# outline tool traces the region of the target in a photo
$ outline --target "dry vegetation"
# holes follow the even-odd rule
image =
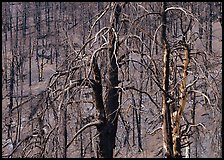
[[[78,157],[141,157],[201,157],[216,158],[222,156],[222,138],[221,133],[222,115],[222,85],[221,81],[222,69],[222,2],[106,2],[2,2],[2,157],[45,157],[63,158]],[[175,141],[174,145],[169,145],[169,141]],[[182,81],[186,78],[186,84]],[[179,117],[174,114],[179,113]]]

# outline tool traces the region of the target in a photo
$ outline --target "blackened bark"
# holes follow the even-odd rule
[[[105,137],[106,135],[104,134],[106,129],[106,115],[103,102],[102,91],[101,73],[97,64],[95,57],[93,59],[93,65],[94,79],[94,83],[92,87],[93,89],[93,95],[95,103],[97,113],[96,114],[96,118],[101,121],[101,124],[97,126],[97,130],[100,135],[99,136],[99,151],[98,156],[101,157],[106,157],[105,151],[106,153],[107,149],[107,145],[106,141],[107,137]]]
[[[97,111],[98,112],[96,116],[97,116],[97,119],[101,120],[99,121],[105,122],[105,118],[106,118],[104,107],[102,93],[103,91],[102,90],[101,73],[97,64],[97,62],[94,56],[93,61],[93,67],[94,77],[95,83],[93,85],[93,91],[94,99]]]
[[[193,101],[192,105],[191,116],[191,124],[194,125],[195,125],[195,117],[196,109],[195,111],[196,107],[196,93],[195,92],[191,95],[192,97],[192,101]],[[192,128],[193,132],[195,132],[196,133],[194,136],[193,134],[194,143],[193,145],[195,145],[191,148],[195,148],[195,155],[197,159],[197,146],[198,142],[197,144],[197,128]],[[196,84],[194,84],[194,90],[196,88]],[[194,79],[196,79],[196,76],[194,76]]]
[[[81,131],[80,136],[80,157],[83,158],[84,157],[83,148],[83,135]],[[79,116],[80,124],[80,128],[84,127],[83,126],[83,123],[82,118],[83,120],[82,116],[82,112],[80,108],[79,110]],[[81,93],[81,92],[80,91],[80,93]],[[81,94],[80,95],[81,97]]]
[[[23,3],[23,10],[24,8],[23,15],[23,39],[26,35],[26,30],[27,26],[26,28],[27,20],[27,3]]]
[[[56,36],[57,34],[56,39],[56,44],[55,57],[55,67],[57,72],[58,68],[58,64],[59,50],[59,29],[57,29],[57,33]]]
[[[37,31],[38,35],[38,37],[40,37],[41,31],[40,25],[41,21],[41,14],[40,3],[42,2],[35,2],[36,7],[36,11],[35,15],[36,13],[35,18],[35,27]]]
[[[209,16],[206,11],[207,10],[209,9],[208,5],[206,5],[205,12],[205,33],[206,41],[204,42],[206,42],[205,46],[206,50],[206,52],[208,52],[209,46]]]
[[[166,13],[165,11],[167,7],[167,3],[165,2],[163,2],[163,6],[162,23],[162,35],[161,39],[164,49],[164,75],[163,84],[163,88],[165,91],[162,96],[163,105],[162,109],[163,121],[163,125],[162,129],[163,135],[163,143],[165,151],[165,155],[168,159],[169,158],[173,157],[173,150],[172,133],[171,120],[169,104],[167,102],[169,98],[168,98],[167,94],[169,90],[169,65],[170,51],[168,43],[166,39]]]
[[[133,132],[132,138],[133,146],[135,146],[135,108],[133,108],[132,111],[132,127],[133,125],[132,134]],[[132,95],[132,99],[135,99],[133,97],[133,93]]]
[[[10,79],[9,90],[10,88],[9,95],[9,100],[10,102],[8,108],[9,106],[9,113],[10,123],[12,122],[11,118],[12,114],[13,102],[13,96],[14,82],[15,81],[14,78],[14,61],[13,63],[14,59],[14,55],[11,56],[13,56],[11,66],[10,75]],[[8,139],[10,136],[11,128],[11,124],[9,124],[8,133]]]
[[[222,2],[218,2],[217,6],[218,4],[218,19],[220,23],[222,29]]]
[[[102,87],[101,78],[101,74],[96,61],[95,56],[93,59],[93,66],[94,78],[95,82],[93,85],[93,96],[94,98],[97,111],[96,115],[97,119],[101,121],[101,124],[97,126],[97,130],[100,135],[99,136],[99,143],[98,156],[101,157],[113,157],[108,154],[110,152],[109,149],[112,146],[108,146],[107,142],[108,138],[106,134],[107,126],[106,118],[106,114],[104,108],[102,93]]]
[[[6,53],[4,55],[4,70],[3,74],[2,72],[5,83],[5,87],[7,91],[8,88],[8,80],[7,82],[8,76],[8,72],[7,74],[8,67],[8,63],[7,58],[8,60],[7,55],[7,35],[6,37],[7,29],[5,32],[5,38],[4,47],[4,51],[2,52]],[[4,82],[3,83],[4,85]]]
[[[138,151],[141,152],[143,151],[142,143],[141,132],[142,128],[141,130],[141,115],[142,99],[142,94],[140,91],[139,95],[139,108],[138,115],[136,115],[137,124],[138,138]],[[141,65],[140,81],[140,90],[141,92],[143,88],[143,66]],[[142,43],[141,48],[141,60],[140,60],[143,65],[143,58],[144,46]],[[144,41],[144,37],[143,32],[141,36],[143,41]]]
[[[10,131],[11,133],[11,124],[12,120],[11,115],[12,117],[13,100],[13,96],[14,80],[15,82],[14,77],[14,56],[13,41],[12,26],[12,16],[10,11],[10,25],[9,23],[10,27],[10,45],[12,54],[12,58],[10,72],[10,79],[9,90],[10,88],[9,93],[9,100],[10,102],[8,106],[9,108],[9,115],[10,121],[8,127],[8,138],[12,138],[9,136],[11,136]]]
[[[213,17],[212,12],[212,2],[209,2],[209,51],[211,55],[212,51],[212,36],[213,38],[212,30],[213,26],[212,28],[212,15]]]
[[[14,58],[13,41],[13,36],[12,31],[13,33],[12,22],[12,14],[10,10],[10,5],[8,1],[7,7],[8,5],[9,15],[9,26],[8,28],[10,32],[10,49],[12,58],[10,62],[12,63],[9,66],[10,71],[9,78],[10,78],[9,85],[9,103],[7,107],[8,107],[8,111],[9,121],[7,121],[7,139],[12,138],[12,129],[11,125],[12,121],[12,116],[13,100],[13,96],[14,80]],[[5,67],[5,72],[7,72],[6,68]],[[6,84],[8,83],[6,78]],[[10,143],[14,144],[13,142]],[[7,52],[4,53],[7,54]],[[13,149],[14,145],[12,148]],[[6,46],[4,47],[6,48]],[[4,50],[6,51],[6,49]]]
[[[113,157],[113,153],[115,146],[115,141],[117,129],[118,113],[118,107],[119,105],[118,100],[119,96],[118,91],[117,85],[118,87],[118,68],[116,60],[117,52],[117,46],[115,34],[116,31],[114,27],[119,25],[118,24],[118,18],[120,14],[120,5],[119,7],[118,4],[115,6],[115,10],[113,16],[117,19],[113,19],[111,28],[109,32],[109,40],[108,53],[109,57],[108,74],[108,84],[107,86],[108,90],[105,104],[106,120],[102,121],[101,125],[97,125],[97,129],[100,134],[99,137],[99,157],[106,158],[111,158]],[[95,80],[101,84],[101,79],[97,80],[98,78],[99,77],[95,76]],[[99,72],[98,69],[97,65],[95,65],[95,73]],[[104,107],[100,107],[100,111],[102,112],[104,111]],[[101,93],[100,98],[103,97]],[[94,96],[97,98],[97,95]],[[102,103],[101,100],[100,103]]]
[[[67,142],[67,136],[68,138],[67,129],[67,107],[64,107],[63,110],[64,114],[63,112],[64,116],[63,114],[63,136],[64,134],[63,138],[64,138],[63,144],[64,142],[63,147],[64,147],[63,154],[63,158],[67,158],[67,146],[66,148]]]
[[[43,81],[43,65],[44,61],[43,63],[44,58],[45,50],[42,50],[42,54],[40,68],[40,73],[39,82],[42,81]]]
[[[45,2],[45,7],[46,5],[45,12],[46,20],[47,32],[50,33],[50,9],[49,2]]]
[[[109,52],[109,64],[110,62],[108,69],[109,73],[108,78],[109,76],[108,89],[108,95],[106,101],[106,106],[107,122],[106,127],[104,130],[104,137],[106,141],[106,145],[104,144],[106,146],[103,150],[104,157],[113,157],[113,150],[115,147],[115,140],[117,129],[117,119],[118,121],[117,110],[119,105],[118,100],[118,88],[114,88],[118,86],[118,68],[115,55],[117,51],[115,47],[115,36],[111,28],[109,35],[110,33]],[[115,53],[114,51],[115,49]]]

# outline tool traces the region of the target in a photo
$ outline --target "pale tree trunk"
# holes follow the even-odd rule
[[[188,44],[183,44],[185,45],[184,56],[185,56],[183,62],[183,75],[182,80],[180,86],[180,96],[179,107],[177,113],[175,117],[175,125],[173,127],[173,147],[174,157],[176,158],[180,158],[182,157],[181,152],[181,144],[180,146],[181,141],[180,128],[180,123],[183,112],[186,105],[187,99],[188,94],[186,90],[187,74],[187,70],[189,62],[189,52],[190,50]]]

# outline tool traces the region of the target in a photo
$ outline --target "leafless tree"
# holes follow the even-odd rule
[[[2,153],[4,157],[39,157],[43,158],[54,157],[58,158],[81,157],[193,157],[221,157],[221,112],[222,108],[221,75],[222,71],[220,26],[221,2],[97,2],[91,3],[69,2],[3,2],[2,15],[3,81],[3,107],[2,126],[3,134]]]

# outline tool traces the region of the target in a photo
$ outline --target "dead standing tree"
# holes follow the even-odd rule
[[[163,146],[165,150],[165,155],[168,159],[169,158],[173,156],[173,148],[172,135],[171,118],[171,114],[169,104],[171,103],[168,103],[169,98],[167,95],[169,91],[169,68],[170,58],[169,60],[170,54],[170,47],[167,41],[166,37],[166,14],[165,10],[167,9],[167,3],[165,2],[163,2],[163,6],[162,21],[162,35],[161,40],[163,45],[164,59],[164,68],[163,87],[164,91],[162,98],[162,106],[163,124],[162,128],[163,140]]]
[[[80,53],[93,39],[97,38],[97,34],[98,34],[104,30],[102,29],[93,37],[91,37],[93,29],[97,21],[107,12],[111,9],[110,26],[106,28],[108,33],[108,43],[102,47],[93,52],[91,58],[88,62],[87,66],[90,66],[89,72],[86,78],[69,82],[72,84],[67,84],[72,74],[69,74],[69,72],[60,73],[60,71],[52,77],[53,82],[50,81],[49,89],[59,77],[64,75],[68,75],[64,83],[64,91],[62,91],[62,98],[58,108],[59,110],[59,117],[62,116],[62,110],[66,106],[69,95],[72,88],[79,86],[86,86],[92,88],[93,94],[93,102],[95,103],[96,111],[95,117],[97,121],[91,122],[84,126],[74,135],[72,139],[68,144],[64,146],[64,154],[66,154],[66,151],[71,145],[77,136],[81,133],[87,128],[92,126],[96,126],[98,135],[98,150],[96,156],[104,158],[112,158],[114,154],[116,131],[117,133],[118,109],[119,105],[118,101],[119,93],[118,87],[117,87],[119,83],[118,78],[118,65],[117,61],[118,47],[118,37],[119,17],[121,13],[122,8],[120,4],[114,3],[110,3],[105,10],[101,12],[90,30],[90,33],[85,44],[83,46],[79,52]],[[101,70],[98,65],[97,58],[97,52],[102,50],[107,50],[108,57],[109,61],[107,63],[108,68],[106,73],[108,77],[108,80],[106,86],[107,89],[105,93],[103,93]],[[74,67],[70,73],[79,70],[80,67]],[[106,95],[104,100],[103,95]],[[59,121],[58,125],[62,123]],[[67,68],[71,67],[72,64]]]
[[[165,157],[169,158],[173,157],[178,158],[182,157],[181,150],[183,147],[181,144],[181,139],[183,139],[181,129],[181,120],[184,109],[186,105],[188,92],[187,93],[187,89],[197,81],[195,81],[187,86],[188,64],[189,64],[190,50],[189,45],[186,41],[187,34],[191,27],[192,23],[192,18],[184,31],[183,27],[182,18],[180,26],[182,33],[182,40],[175,42],[173,46],[170,45],[167,39],[166,28],[167,23],[166,18],[167,11],[172,10],[178,10],[182,12],[187,16],[191,17],[191,14],[186,11],[182,8],[178,7],[171,7],[167,8],[167,3],[165,2],[163,3],[162,24],[162,40],[164,56],[164,70],[163,85],[163,89],[164,89],[162,102],[163,106],[162,105],[163,125],[162,129],[163,139],[163,147],[165,150]],[[170,75],[175,74],[175,79],[177,78],[175,73],[171,73],[171,71],[177,72],[177,70],[175,69],[170,70],[170,63],[172,59],[170,56],[175,53],[180,58],[176,58],[174,63],[180,63],[183,70],[178,72],[180,76],[182,72],[182,77],[180,77],[180,85],[179,82],[175,82],[173,88],[171,88]],[[179,93],[175,93],[173,99],[169,96],[172,89],[174,89],[179,85]],[[175,101],[179,101],[177,105],[174,108],[173,104]],[[177,64],[173,67],[177,68]],[[183,54],[182,52],[183,49]]]
[[[99,113],[99,119],[101,123],[97,128],[98,131],[100,135],[99,136],[99,146],[100,150],[99,153],[99,157],[103,157],[108,158],[113,157],[113,151],[115,147],[115,140],[117,129],[118,113],[117,115],[119,103],[118,102],[118,66],[116,56],[117,58],[117,47],[118,39],[117,34],[119,22],[119,18],[121,11],[121,7],[119,4],[115,4],[114,12],[112,16],[111,17],[111,27],[109,31],[109,41],[108,52],[109,56],[108,75],[108,91],[105,104],[107,106],[100,106],[102,105],[97,106]],[[94,65],[94,69],[95,79],[97,83],[101,82],[97,79],[101,77],[100,72],[96,63]],[[101,104],[102,103],[101,96],[98,100],[97,98],[98,98],[95,91],[95,100],[101,102],[95,102]],[[105,111],[106,115],[104,113]]]

